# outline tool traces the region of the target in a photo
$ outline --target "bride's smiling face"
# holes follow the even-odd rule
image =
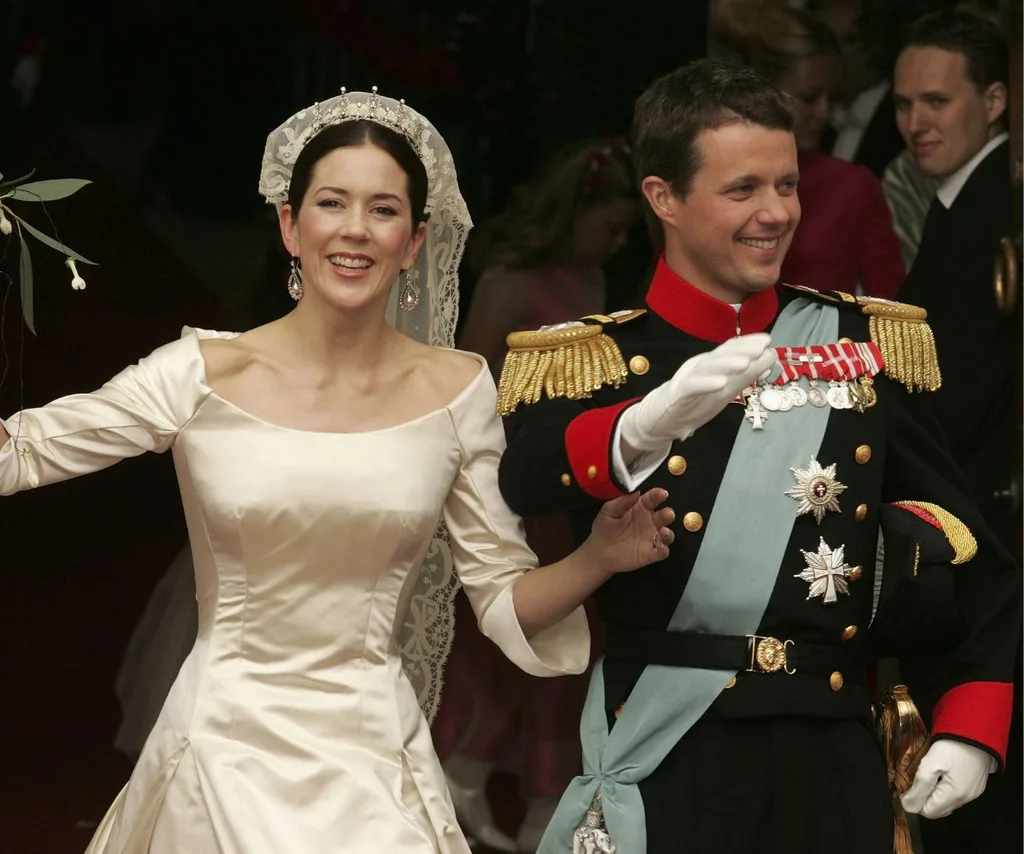
[[[286,249],[301,261],[304,298],[328,309],[349,312],[385,304],[391,288],[404,270],[412,267],[424,239],[426,227],[414,210],[410,195],[410,178],[395,158],[384,149],[369,142],[360,145],[335,148],[323,155],[312,168],[308,185],[297,210],[288,203],[280,211],[280,226]]]

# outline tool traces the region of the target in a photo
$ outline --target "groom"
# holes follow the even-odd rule
[[[636,102],[633,142],[642,188],[663,252],[641,309],[511,336],[498,405],[513,418],[514,434],[500,467],[501,489],[511,508],[524,515],[566,511],[582,540],[601,502],[626,491],[665,487],[679,513],[670,559],[611,579],[596,594],[608,635],[606,656],[595,671],[581,727],[585,768],[566,793],[539,851],[569,852],[573,832],[606,846],[605,830],[621,854],[743,854],[763,851],[817,854],[890,854],[903,810],[938,817],[977,797],[1004,762],[1012,698],[1011,676],[1020,619],[1019,569],[986,527],[931,415],[929,397],[942,380],[922,309],[776,283],[799,216],[797,157],[789,109],[782,92],[747,69],[701,60],[655,81]],[[910,788],[890,789],[865,674],[867,658],[876,654],[900,654],[911,689],[928,719],[932,738]],[[767,375],[743,389],[763,344],[767,331],[779,362]],[[876,592],[875,552],[879,526],[885,534],[884,582]]]

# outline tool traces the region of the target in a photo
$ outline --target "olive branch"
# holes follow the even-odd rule
[[[65,264],[72,273],[72,289],[83,290],[87,286],[77,269],[77,263],[95,265],[95,263],[67,247],[60,238],[56,228],[46,211],[45,203],[71,197],[91,181],[71,178],[31,181],[35,170],[20,178],[5,182],[0,173],[0,235],[7,237],[16,231],[20,245],[19,260],[19,280],[23,320],[29,329],[35,336],[33,272],[32,261],[26,234],[65,256]],[[12,209],[11,202],[40,204],[53,230],[53,238],[32,225]]]

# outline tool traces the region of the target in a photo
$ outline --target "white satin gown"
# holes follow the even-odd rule
[[[497,465],[504,446],[493,381],[483,362],[475,380],[448,406],[392,428],[353,434],[305,432],[266,423],[221,398],[207,386],[199,338],[232,335],[186,328],[181,340],[165,345],[91,394],[72,395],[5,421],[14,441],[0,450],[0,492],[6,494],[93,472],[146,451],[172,450],[194,555],[199,613],[198,637],[169,694],[130,779],[101,822],[87,854],[412,854],[470,852],[456,820],[426,722],[403,670],[396,640],[419,568],[442,512],[449,528],[455,567],[485,633],[521,668],[540,677],[582,672],[589,658],[589,635],[583,610],[527,641],[513,612],[513,584],[536,560],[523,539],[520,520],[505,506],[497,486]]]

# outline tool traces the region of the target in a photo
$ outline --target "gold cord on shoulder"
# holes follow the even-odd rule
[[[948,541],[954,550],[954,565],[962,564],[971,560],[977,553],[977,541],[966,524],[940,506],[928,502],[910,501],[894,501],[894,506],[914,508],[922,510],[933,517],[939,524]]]

